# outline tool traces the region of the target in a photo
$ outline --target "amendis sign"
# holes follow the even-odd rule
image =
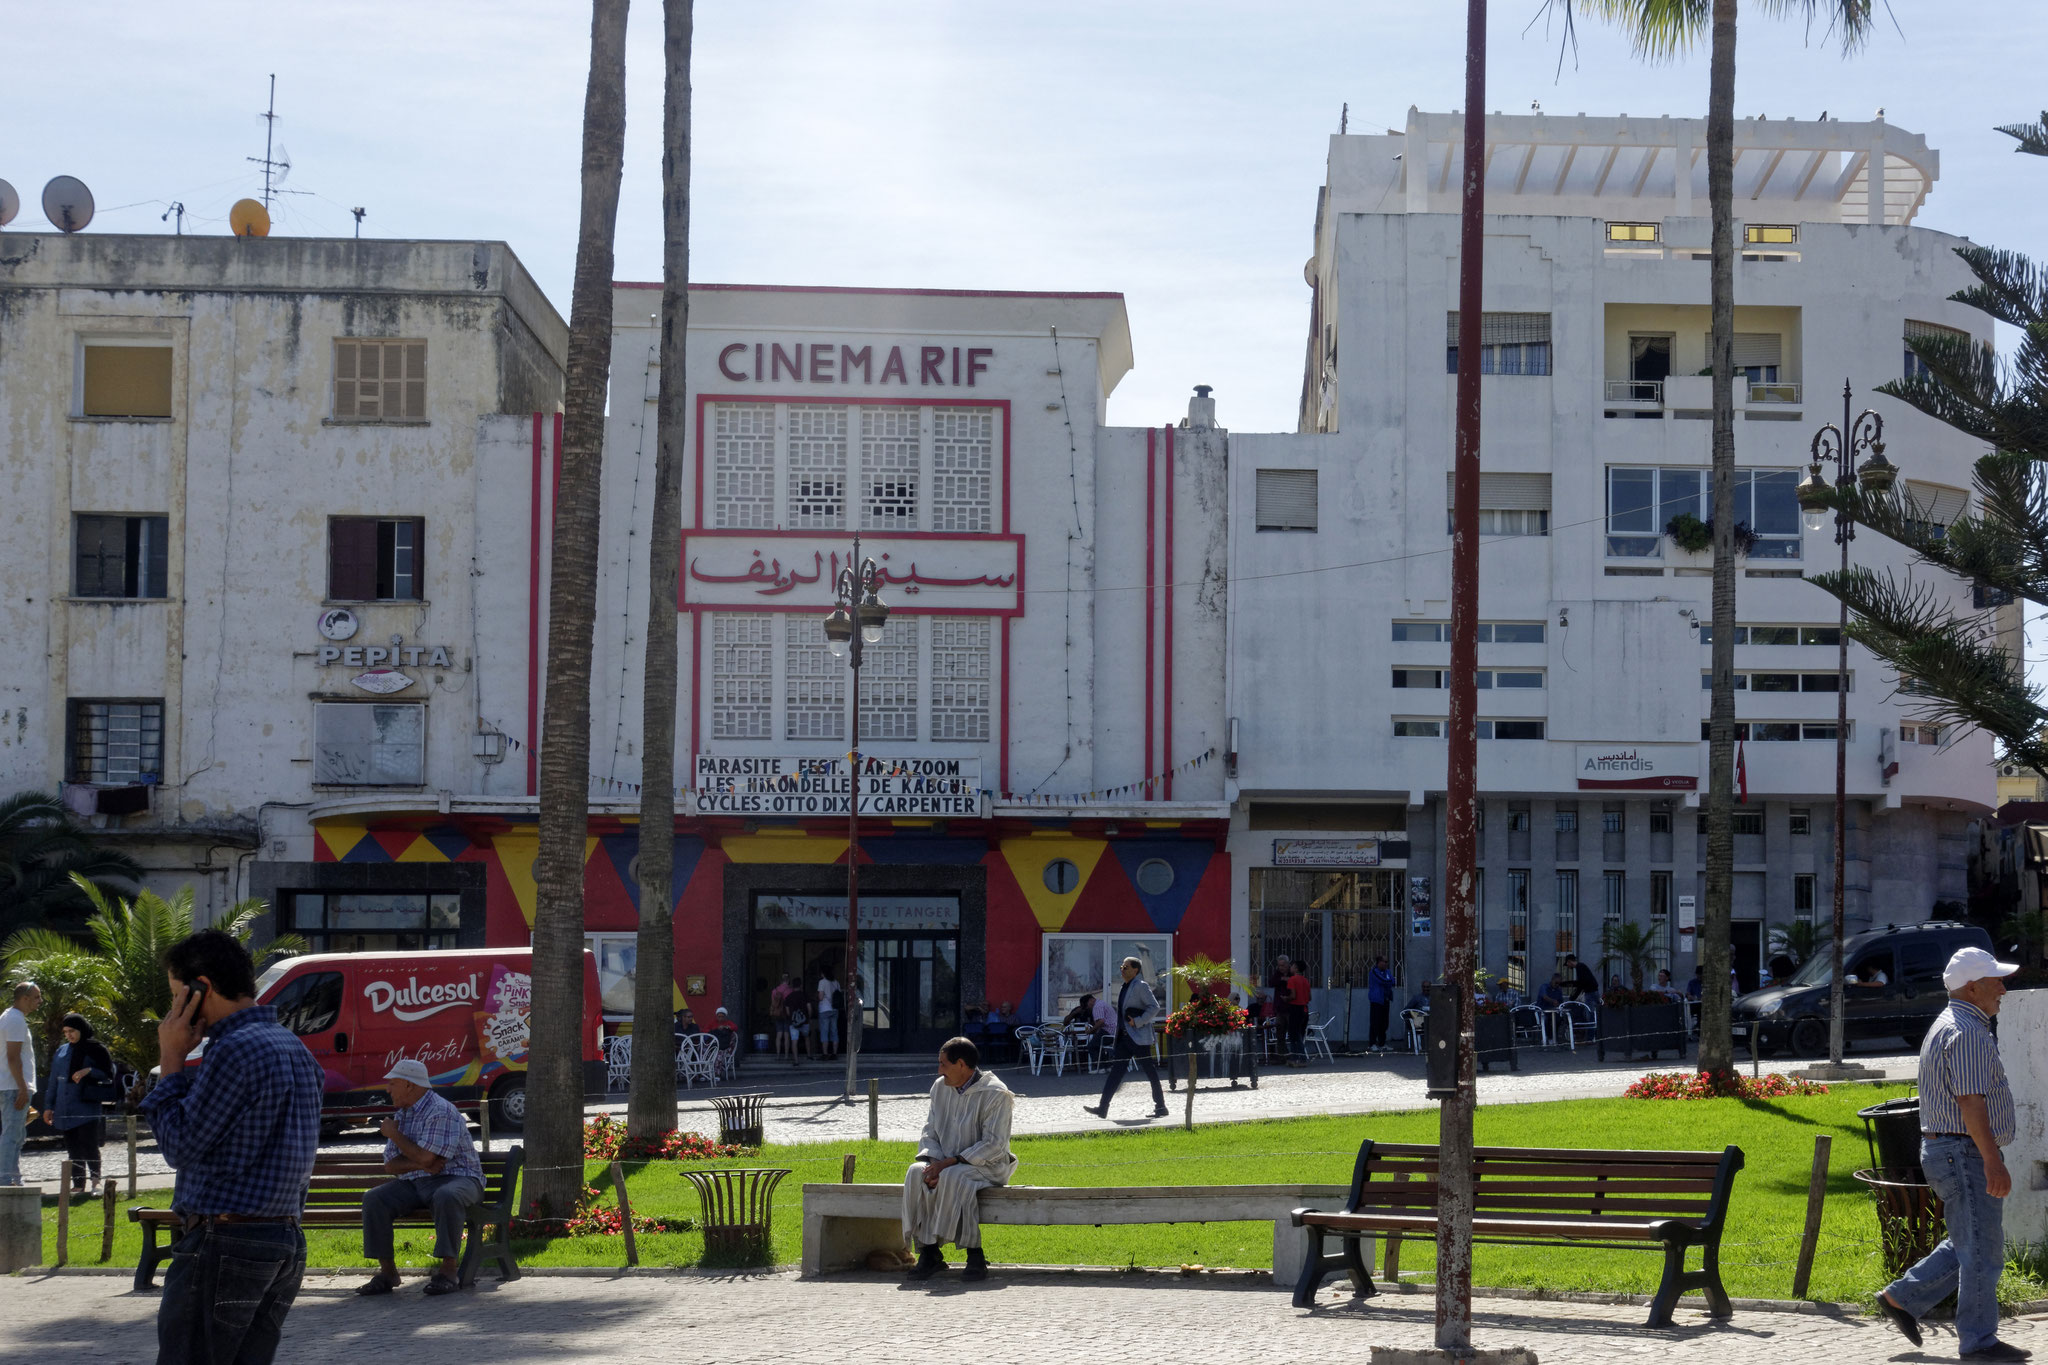
[[[1577,787],[1582,790],[1692,791],[1698,788],[1698,745],[1633,744],[1585,745],[1576,746]]]

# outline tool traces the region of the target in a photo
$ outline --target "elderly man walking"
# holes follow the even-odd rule
[[[1158,1066],[1152,1054],[1154,1026],[1162,1011],[1154,992],[1142,978],[1143,962],[1135,956],[1124,959],[1121,968],[1123,983],[1119,990],[1116,1007],[1117,1033],[1104,1089],[1098,1106],[1083,1106],[1092,1114],[1107,1119],[1110,1102],[1128,1070],[1128,1062],[1134,1059],[1148,1077],[1154,1102],[1153,1118],[1167,1115]]]
[[[435,1248],[440,1265],[423,1289],[428,1296],[446,1295],[460,1288],[458,1269],[469,1212],[483,1197],[483,1172],[465,1121],[454,1105],[431,1089],[431,1079],[423,1062],[411,1058],[396,1063],[385,1077],[395,1113],[379,1127],[386,1140],[383,1169],[397,1178],[368,1190],[362,1201],[364,1255],[379,1260],[379,1272],[355,1291],[364,1296],[390,1294],[402,1281],[395,1263],[393,1225],[399,1215],[431,1209],[434,1218]]]
[[[2004,1261],[2002,1202],[2013,1186],[2000,1150],[2015,1138],[2015,1108],[1990,1024],[2006,991],[2002,980],[2019,969],[1978,947],[1958,949],[1943,972],[1950,1001],[1923,1040],[1919,1064],[1921,1158],[1926,1180],[1943,1202],[1949,1237],[1880,1293],[1877,1307],[1916,1348],[1922,1342],[1919,1319],[1952,1294],[1956,1296],[1955,1323],[1962,1359],[1993,1361],[2024,1361],[2031,1353],[1998,1339],[1999,1311],[1996,1292]]]
[[[1015,1096],[993,1073],[981,1071],[977,1046],[965,1037],[954,1037],[941,1046],[938,1078],[931,1088],[929,1113],[915,1160],[905,1177],[902,1221],[906,1236],[918,1247],[919,1256],[910,1278],[924,1281],[946,1268],[941,1246],[949,1240],[967,1252],[962,1280],[979,1281],[988,1276],[978,1218],[978,1192],[988,1186],[1006,1184],[1018,1162],[1009,1145]]]

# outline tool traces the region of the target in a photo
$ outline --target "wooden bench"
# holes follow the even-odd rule
[[[1667,1328],[1682,1291],[1702,1290],[1714,1317],[1732,1313],[1718,1270],[1718,1252],[1733,1182],[1745,1159],[1740,1149],[1731,1145],[1718,1152],[1552,1149],[1475,1147],[1473,1241],[1479,1243],[1574,1246],[1665,1252],[1665,1267],[1646,1325]],[[1396,1278],[1400,1237],[1436,1240],[1438,1149],[1433,1145],[1377,1144],[1368,1138],[1361,1146],[1346,1204],[1340,1212],[1298,1208],[1291,1221],[1306,1231],[1293,1303],[1309,1308],[1324,1277],[1347,1270],[1360,1297],[1376,1294],[1362,1240],[1382,1236],[1387,1239],[1385,1275]],[[1701,1270],[1685,1270],[1687,1251],[1701,1248]],[[1324,1255],[1325,1238],[1341,1238],[1339,1255]]]
[[[984,1226],[1086,1226],[1255,1221],[1272,1223],[1275,1285],[1284,1286],[1298,1278],[1302,1241],[1291,1217],[1304,1200],[1340,1198],[1344,1187],[1308,1184],[1100,1187],[1003,1186],[982,1190],[978,1213]],[[802,1272],[812,1275],[865,1267],[870,1252],[907,1250],[901,1222],[903,1186],[899,1183],[803,1185]]]
[[[517,1188],[524,1157],[522,1145],[502,1154],[480,1156],[485,1188],[483,1200],[470,1209],[459,1276],[463,1288],[473,1285],[484,1250],[484,1227],[493,1227],[489,1248],[504,1282],[521,1276],[510,1248],[509,1225],[517,1210]],[[395,1178],[384,1173],[379,1155],[320,1156],[315,1165],[301,1222],[303,1228],[362,1227],[362,1198],[368,1190]],[[143,1228],[144,1242],[133,1284],[137,1291],[152,1289],[157,1265],[167,1257],[183,1220],[170,1209],[130,1207],[129,1219]],[[431,1208],[396,1218],[395,1227],[433,1227]],[[167,1230],[171,1235],[167,1242],[158,1240]]]

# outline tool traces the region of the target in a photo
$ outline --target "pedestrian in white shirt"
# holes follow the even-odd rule
[[[28,1016],[41,1007],[42,997],[39,988],[32,982],[22,982],[13,987],[11,1007],[0,1013],[0,1185],[21,1186],[19,1158],[29,1119],[31,1099],[37,1087],[36,1061]]]
[[[826,1058],[836,1057],[839,1047],[839,989],[828,968],[822,971],[817,986],[817,1013],[818,1039],[821,1055]]]

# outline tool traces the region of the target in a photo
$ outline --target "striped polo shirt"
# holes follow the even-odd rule
[[[1923,1040],[1919,1063],[1920,1123],[1926,1134],[1961,1134],[1967,1132],[1959,1099],[1970,1094],[1984,1096],[1993,1139],[2001,1147],[2012,1142],[2016,1133],[2013,1100],[1987,1015],[1973,1005],[1952,997]]]

